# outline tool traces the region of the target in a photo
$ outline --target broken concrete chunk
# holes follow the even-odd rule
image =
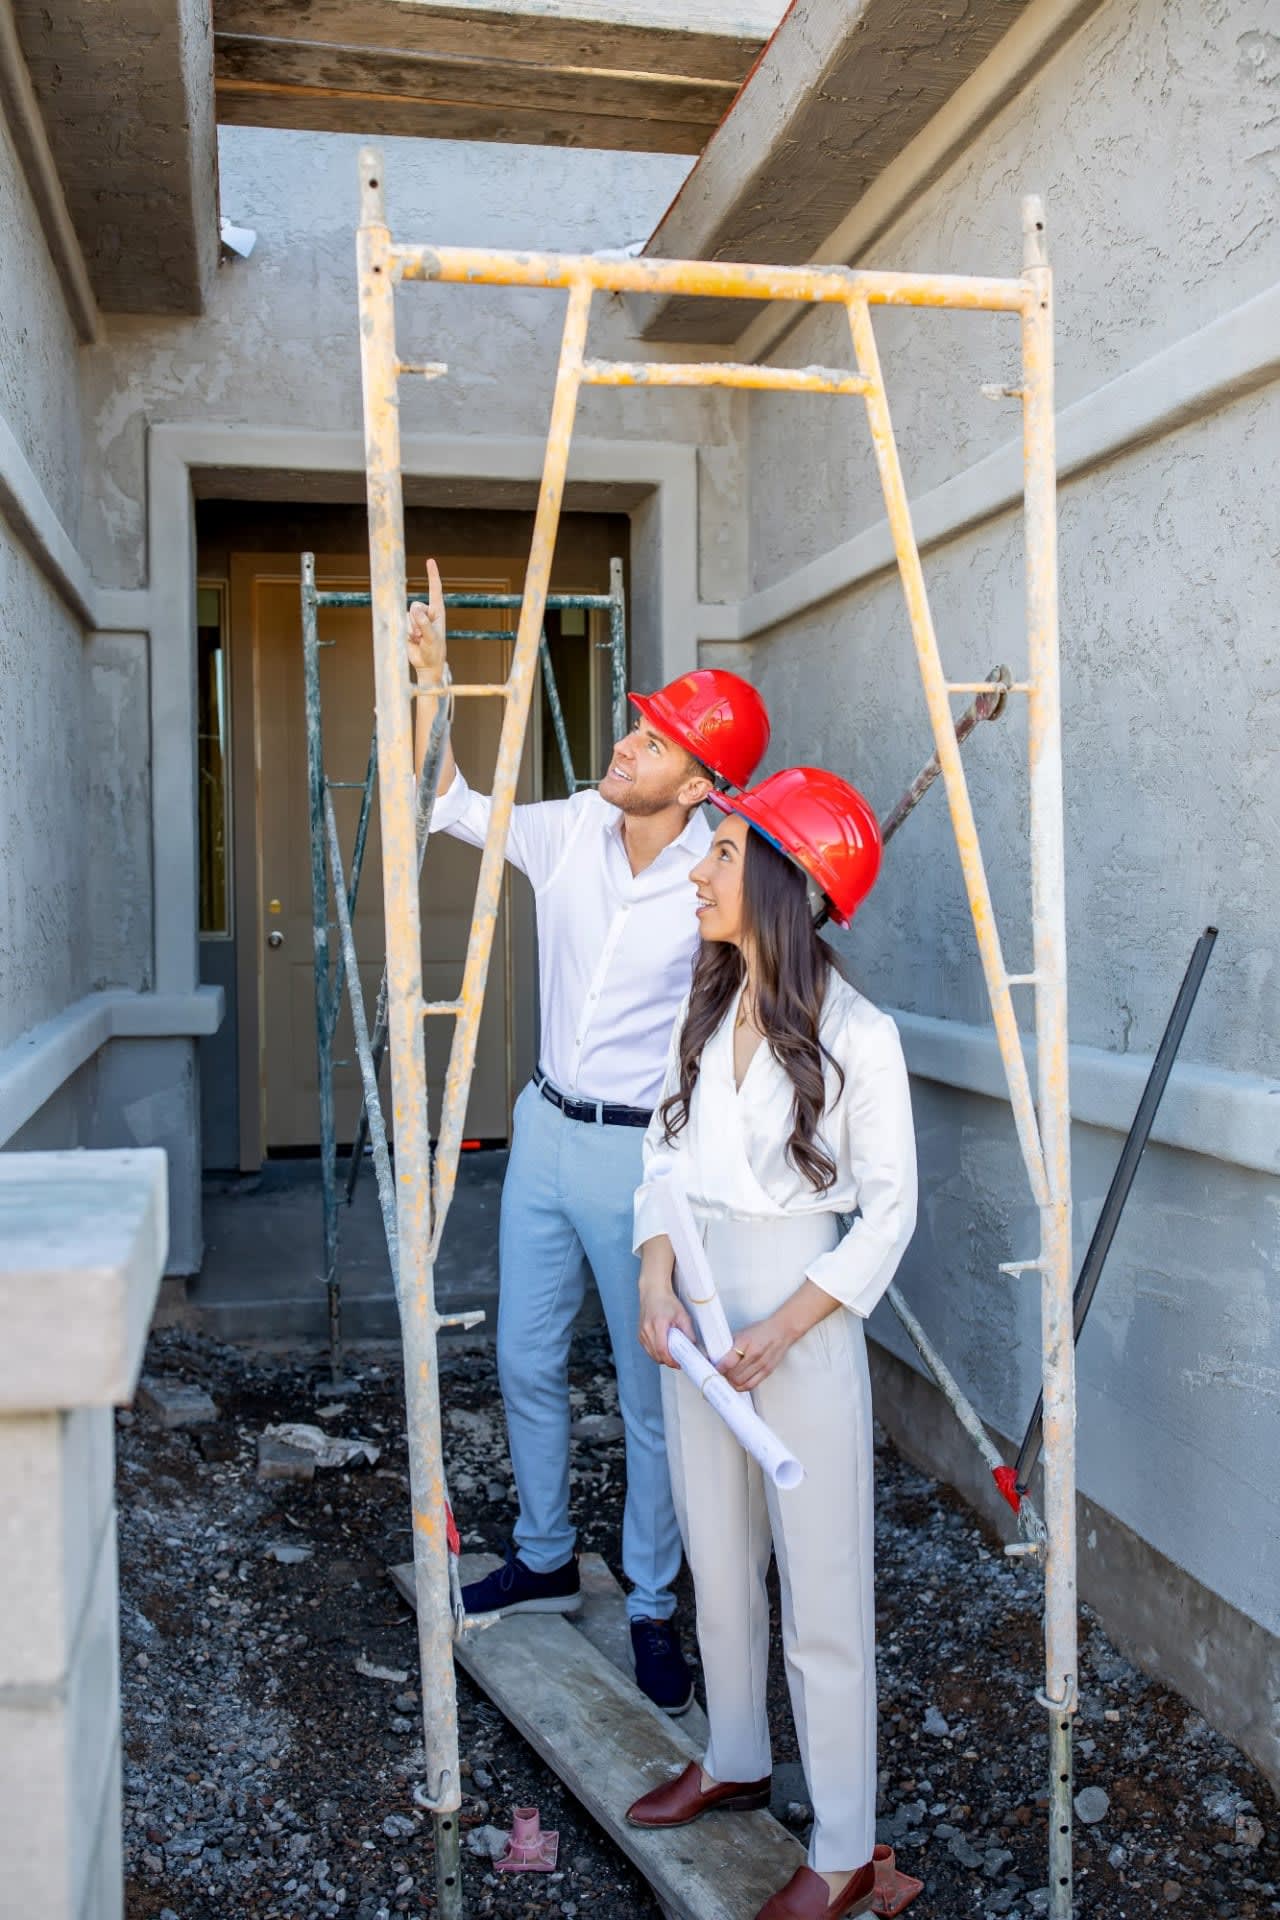
[[[309,1483],[314,1478],[315,1460],[313,1455],[276,1437],[269,1429],[258,1438],[258,1478],[264,1481],[283,1480]]]
[[[619,1415],[609,1413],[582,1415],[571,1423],[571,1433],[574,1438],[593,1445],[603,1445],[622,1439],[625,1427]]]
[[[218,1408],[204,1388],[184,1382],[162,1377],[144,1377],[139,1383],[136,1396],[138,1407],[164,1428],[177,1429],[207,1424],[218,1420]]]
[[[274,1424],[264,1429],[262,1440],[270,1439],[284,1444],[310,1457],[317,1468],[332,1468],[364,1463],[375,1467],[382,1450],[372,1441],[359,1436],[345,1437],[326,1433],[318,1426],[300,1422]]]

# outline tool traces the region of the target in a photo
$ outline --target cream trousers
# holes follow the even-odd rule
[[[778,1562],[785,1663],[801,1758],[815,1814],[808,1863],[818,1872],[857,1868],[872,1857],[874,1843],[876,1740],[871,1400],[862,1321],[841,1306],[795,1344],[753,1396],[755,1407],[805,1466],[806,1479],[789,1493],[773,1487],[684,1375],[663,1368],[663,1404],[674,1502],[696,1590],[698,1636],[711,1729],[704,1769],[717,1781],[755,1781],[769,1774],[772,1764],[766,1700],[770,1616],[766,1582],[771,1555]],[[835,1215],[746,1219],[700,1215],[710,1265],[734,1332],[772,1313],[804,1281],[806,1265],[837,1242]]]

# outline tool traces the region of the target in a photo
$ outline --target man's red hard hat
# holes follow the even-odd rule
[[[750,790],[731,796],[713,794],[709,797],[721,811],[738,813],[813,880],[824,896],[837,923],[846,928],[858,907],[871,891],[879,871],[883,845],[877,817],[867,801],[853,786],[826,770],[801,766],[775,773]]]
[[[712,668],[692,670],[650,695],[629,694],[628,698],[655,730],[687,749],[701,764],[736,788],[747,785],[768,747],[771,726],[763,699],[747,681],[727,670]]]

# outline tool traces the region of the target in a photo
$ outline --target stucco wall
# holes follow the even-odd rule
[[[1245,1074],[1280,1073],[1280,984],[1277,980],[1280,735],[1274,527],[1261,509],[1280,484],[1280,392],[1273,385],[1070,480],[1060,496],[1064,732],[1072,1041],[1117,1052],[1153,1052],[1196,934],[1211,921],[1222,933],[1184,1048],[1184,1058]],[[1280,50],[1259,4],[1111,0],[878,245],[868,265],[1017,272],[1020,195],[1043,192],[1057,285],[1059,404],[1071,403],[1254,295],[1280,278],[1280,220],[1264,128],[1274,109]],[[1091,1497],[1215,1593],[1275,1631],[1280,1330],[1276,1180],[1199,1154],[1150,1149],[1080,1353],[1080,1484]],[[917,1080],[924,1195],[920,1230],[903,1272],[907,1293],[983,1412],[1001,1431],[1020,1436],[1038,1381],[1038,1311],[1034,1279],[1006,1280],[997,1263],[1034,1254],[1037,1230],[1005,1105]],[[897,578],[882,574],[728,653],[757,676],[776,719],[773,765],[812,758],[844,769],[887,809],[931,746]],[[944,801],[934,793],[892,846],[880,886],[845,947],[855,975],[882,1004],[981,1025],[989,1016]],[[860,408],[768,398],[750,408],[751,569],[757,587],[786,575],[882,517]],[[1016,331],[998,319],[897,313],[876,316],[912,496],[962,472],[1017,432],[1017,409],[981,398],[982,382],[1016,382]],[[1020,523],[1008,514],[929,552],[925,565],[946,667],[957,678],[978,677],[998,660],[1024,668]],[[1029,970],[1024,714],[975,736],[965,756],[1010,971]],[[1075,1128],[1075,1233],[1080,1258],[1120,1148],[1117,1134]],[[788,363],[849,357],[830,315],[805,321],[778,350]],[[876,1334],[905,1355],[894,1321],[881,1312]]]
[[[64,526],[75,536],[80,498],[80,399],[77,374],[77,340],[6,120],[0,115],[0,308],[0,417],[7,423]]]
[[[1280,203],[1272,128],[1280,89],[1280,40],[1264,0],[1108,0],[938,182],[855,264],[905,270],[1016,274],[1021,268],[1020,200],[1029,191],[1044,196],[1056,284],[1056,391],[1061,409],[1275,283],[1280,267]],[[1018,382],[1018,328],[1014,317],[957,314],[939,317],[880,309],[874,319],[908,487],[917,496],[995,449],[1017,431],[1016,408],[981,397],[982,384]],[[880,516],[879,494],[859,404],[769,397],[752,401],[752,584],[760,587]],[[775,357],[790,364],[850,364],[851,347],[844,317],[826,309],[803,321]],[[782,472],[771,456],[788,449]]]
[[[203,319],[189,323],[112,320],[104,346],[87,354],[86,436],[96,454],[86,473],[85,543],[92,566],[105,583],[132,587],[145,580],[145,436],[148,423],[172,420],[354,430],[361,422],[354,243],[358,138],[224,127],[220,134],[222,210],[258,234],[252,257],[223,264]],[[690,163],[674,157],[388,139],[383,142],[392,233],[406,241],[587,250],[621,247],[646,238]],[[415,285],[399,294],[402,357],[449,362],[448,379],[402,386],[402,433],[545,434],[565,296],[547,292]],[[704,445],[710,502],[736,501],[738,403],[730,396],[584,390],[576,432],[597,439],[619,434]],[[634,355],[634,339],[622,301],[600,297],[593,308],[591,351]],[[719,530],[707,540],[712,590],[735,561]]]
[[[85,787],[83,760],[83,682],[80,629],[4,518],[0,517],[0,918],[0,1047],[61,1008],[86,987],[84,859],[80,833]],[[79,489],[79,428],[76,345],[28,190],[4,120],[0,117],[0,364],[0,414],[47,497],[74,528]]]
[[[0,1051],[99,987],[145,988],[150,984],[151,890],[147,644],[145,635],[89,634],[10,520],[0,520]],[[73,545],[78,540],[82,473],[80,351],[27,182],[0,116],[0,415],[51,514]],[[92,1058],[4,1142],[10,1149],[82,1146],[138,1137],[125,1123],[111,1081]],[[194,1235],[189,1227],[178,1245],[190,1249]]]

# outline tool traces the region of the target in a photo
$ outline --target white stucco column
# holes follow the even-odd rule
[[[4,1910],[54,1920],[119,1920],[122,1910],[118,1581],[114,1494],[114,1406],[132,1397],[168,1245],[166,1154],[150,1150],[0,1154],[0,1855]]]

